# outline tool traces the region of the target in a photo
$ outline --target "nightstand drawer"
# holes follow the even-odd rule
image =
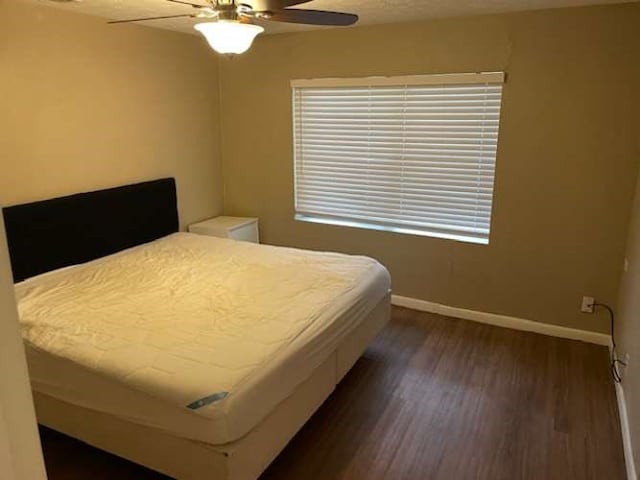
[[[259,243],[259,238],[258,225],[257,220],[255,223],[249,224],[235,229],[229,232],[228,237],[235,240],[252,242],[255,243]]]
[[[188,229],[191,233],[232,239],[242,241],[246,241],[255,243],[259,243],[259,227],[257,218],[221,216],[190,225]]]

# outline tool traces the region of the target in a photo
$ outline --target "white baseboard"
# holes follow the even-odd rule
[[[471,310],[444,305],[414,298],[392,295],[392,304],[399,306],[442,315],[518,330],[527,331],[552,336],[577,340],[600,345],[609,346],[611,342],[610,335],[549,324],[514,317]]]
[[[619,383],[615,383],[615,388],[618,406],[619,415],[623,444],[625,461],[628,480],[637,480],[637,476],[631,440],[630,429],[623,386]]]

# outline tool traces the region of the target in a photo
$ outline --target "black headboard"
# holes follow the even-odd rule
[[[179,230],[175,181],[172,177],[152,181],[63,197],[3,208],[3,212],[12,267],[15,282],[59,268],[85,262],[171,234]]]

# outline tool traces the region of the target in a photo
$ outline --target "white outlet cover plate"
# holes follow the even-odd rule
[[[595,301],[593,297],[584,296],[582,299],[581,310],[584,313],[593,313],[594,311],[594,305]]]

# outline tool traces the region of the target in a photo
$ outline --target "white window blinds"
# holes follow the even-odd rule
[[[434,236],[486,243],[489,237],[502,88],[504,73],[411,76],[388,78],[293,80],[295,184],[295,206],[297,219]]]

